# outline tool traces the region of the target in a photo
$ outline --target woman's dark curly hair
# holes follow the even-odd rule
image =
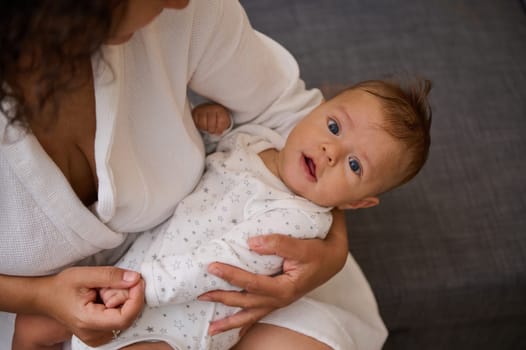
[[[54,97],[59,92],[72,88],[74,80],[78,83],[79,67],[87,62],[97,53],[115,25],[113,19],[117,9],[125,8],[126,0],[18,0],[14,1],[3,1],[0,10],[0,110],[8,119],[10,124],[16,123],[28,129],[30,120],[49,102],[54,103]],[[35,106],[29,107],[16,78],[23,74],[36,74],[36,82],[34,88],[37,93]]]

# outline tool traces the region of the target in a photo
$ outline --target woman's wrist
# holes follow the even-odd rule
[[[38,301],[42,286],[42,279],[45,277],[26,277],[18,276],[0,275],[0,295],[2,295],[0,302],[0,310],[13,313],[41,313],[45,311],[38,306]]]
[[[52,311],[51,306],[58,292],[57,288],[53,288],[53,282],[57,275],[49,275],[51,276],[39,277],[35,277],[28,282],[34,287],[34,292],[29,297],[28,304],[31,309],[34,313],[48,316],[54,318],[55,316]]]

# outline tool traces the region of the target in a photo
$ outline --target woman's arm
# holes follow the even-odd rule
[[[0,309],[8,312],[46,315],[69,327],[72,333],[91,346],[96,346],[104,344],[111,340],[113,329],[126,329],[131,325],[144,305],[144,285],[138,273],[113,267],[72,267],[64,270],[56,275],[41,277],[23,277],[0,275]],[[106,309],[103,304],[98,303],[98,289],[103,287],[130,288],[130,298],[119,308]]]
[[[203,295],[200,300],[214,301],[233,306],[241,307],[243,310],[227,318],[211,323],[209,333],[216,334],[230,329],[242,327],[245,332],[249,327],[274,310],[288,305],[327,281],[339,271],[344,266],[348,252],[347,235],[343,211],[333,210],[333,224],[329,233],[325,240],[301,240],[278,234],[258,237],[249,240],[249,246],[255,252],[266,255],[271,254],[284,257],[283,273],[274,277],[253,274],[248,272],[225,264],[216,263],[209,265],[209,272],[244,290],[243,292],[225,291],[213,291]]]
[[[211,2],[195,2],[196,12],[194,22],[194,31],[200,34],[193,36],[191,62],[198,62],[190,73],[189,87],[198,94],[223,105],[231,112],[236,125],[247,123],[261,124],[274,130],[285,137],[299,119],[306,115],[322,101],[322,95],[318,89],[307,90],[304,83],[301,79],[298,64],[292,55],[284,48],[276,42],[253,29],[243,9],[238,1],[222,0]],[[220,7],[215,12],[212,7]]]

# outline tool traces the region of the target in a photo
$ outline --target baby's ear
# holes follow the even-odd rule
[[[360,200],[354,201],[350,203],[343,204],[338,206],[338,209],[344,210],[349,209],[353,210],[355,209],[368,208],[373,207],[379,204],[380,200],[376,197],[367,197]]]

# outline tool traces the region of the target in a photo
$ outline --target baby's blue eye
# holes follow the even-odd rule
[[[349,165],[352,171],[357,174],[360,175],[361,175],[361,166],[358,160],[354,159],[355,158],[350,158],[349,161]]]
[[[332,119],[329,119],[327,123],[327,124],[329,131],[335,135],[338,135],[340,130],[338,125],[336,121]]]

